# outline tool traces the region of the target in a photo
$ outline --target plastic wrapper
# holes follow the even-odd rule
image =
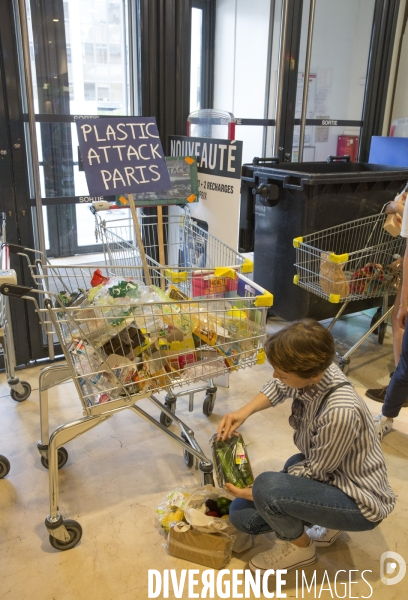
[[[68,292],[64,290],[59,292],[58,293],[58,301],[65,307],[79,306],[86,301],[87,297],[86,291],[82,289],[77,290],[72,292]]]
[[[117,334],[104,344],[103,349],[106,355],[116,354],[119,355],[124,356],[131,360],[138,356],[150,346],[151,342],[150,338],[149,338],[145,329],[140,329],[132,325],[131,326]]]
[[[187,295],[185,294],[178,288],[175,285],[171,284],[166,290],[166,294],[171,300],[178,301],[184,301],[189,299]]]
[[[162,290],[159,287],[151,286],[157,297],[159,302],[171,302],[174,304],[160,304],[159,307],[163,315],[163,318],[166,324],[172,328],[178,330],[184,334],[187,335],[191,333],[191,326],[188,320],[183,319],[181,312],[181,307],[176,303]]]
[[[253,475],[244,441],[240,434],[231,436],[231,439],[222,440],[217,438],[217,434],[214,434],[210,440],[210,447],[211,447],[217,480],[220,487],[224,487],[226,483],[230,483],[239,488],[251,487],[254,480]]]
[[[160,527],[167,532],[169,531],[171,523],[181,521],[184,519],[184,513],[185,503],[190,494],[185,488],[180,487],[172,490],[162,499],[156,510],[156,513]]]
[[[226,497],[233,501],[234,497],[226,491],[209,484],[196,489],[192,492],[187,499],[184,506],[184,520],[195,530],[204,533],[223,533],[233,537],[233,551],[239,553],[252,547],[252,539],[251,535],[237,530],[227,518],[212,517],[205,514],[205,504],[208,499],[216,500],[221,497]]]
[[[258,348],[259,339],[262,334],[262,329],[260,324],[256,323],[249,318],[247,311],[244,311],[235,306],[226,312],[225,326],[229,334],[239,345],[242,353],[254,353]]]
[[[161,355],[165,357],[170,368],[174,370],[181,370],[197,361],[197,357],[196,353],[194,340],[191,334],[184,335],[182,331],[175,329],[170,329],[166,336],[159,339],[158,344]]]
[[[148,389],[156,390],[168,386],[172,385],[172,380],[170,377],[166,368],[166,360],[161,356],[160,352],[155,352],[149,355],[144,353],[142,356],[144,361],[143,368],[144,373],[147,375],[147,379]]]
[[[211,360],[199,360],[194,364],[185,369],[183,374],[186,379],[193,380],[197,381],[202,379],[205,380],[216,377],[225,373],[226,369],[224,361],[221,357],[216,358],[212,358]]]
[[[121,390],[117,388],[118,382],[112,382],[112,378],[109,373],[102,370],[101,365],[101,357],[96,350],[85,341],[78,338],[73,338],[68,345],[68,350],[73,356],[73,363],[78,376],[78,380],[86,400],[89,405],[97,404],[101,402],[106,402],[119,396]]]

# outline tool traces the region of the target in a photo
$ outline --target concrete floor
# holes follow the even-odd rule
[[[10,460],[11,472],[0,483],[0,597],[4,600],[130,600],[148,598],[148,569],[175,569],[178,577],[183,569],[198,569],[201,573],[205,567],[169,556],[163,546],[165,540],[157,527],[155,510],[162,497],[171,489],[182,485],[192,489],[200,485],[199,471],[185,467],[181,449],[169,438],[129,411],[123,411],[96,428],[67,444],[69,461],[59,474],[60,508],[63,517],[77,520],[84,530],[81,542],[70,551],[58,552],[51,547],[44,522],[49,510],[48,471],[42,467],[36,446],[39,436],[38,377],[40,366],[17,373],[21,378],[30,382],[33,390],[28,400],[19,404],[11,400],[4,373],[0,378],[0,452]],[[303,571],[309,583],[316,571],[316,593],[296,588],[296,572],[289,573],[282,591],[292,598],[370,597],[379,600],[408,598],[408,574],[398,585],[384,585],[380,579],[380,556],[387,550],[395,551],[408,560],[408,408],[404,408],[395,424],[395,431],[385,438],[383,444],[391,485],[398,496],[397,506],[391,515],[373,532],[343,534],[332,547],[318,550],[319,561]],[[268,470],[280,470],[286,458],[295,452],[289,425],[290,402],[253,416],[242,428],[255,474]],[[210,454],[208,441],[224,413],[235,409],[255,395],[272,374],[267,364],[232,374],[229,388],[219,388],[214,413],[208,418],[202,414],[202,396],[197,397],[194,411],[189,414],[187,400],[179,399],[177,414],[192,427],[205,453]],[[353,356],[349,376],[362,396],[366,388],[388,383],[388,373],[393,370],[391,332],[389,327],[384,344],[380,346],[373,335]],[[50,391],[50,413],[51,429],[82,416],[81,406],[73,383],[69,382]],[[369,325],[369,316],[358,314],[343,319],[333,331],[340,349],[352,344]],[[228,569],[245,569],[248,558],[271,545],[272,535],[256,537],[252,549],[233,557]],[[140,404],[158,418],[159,412],[145,400]],[[380,411],[380,405],[367,399],[367,403],[374,415]],[[269,332],[281,326],[282,322],[275,320],[268,323]],[[176,598],[170,585],[169,598]],[[181,598],[192,597],[185,591]],[[201,585],[193,588],[200,593]]]

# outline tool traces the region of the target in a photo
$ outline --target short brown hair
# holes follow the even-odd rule
[[[286,373],[291,373],[305,379],[321,374],[328,368],[333,361],[335,353],[334,342],[332,334],[318,322],[312,319],[304,319],[295,322],[285,327],[276,333],[268,337],[264,346],[267,357],[272,366],[281,370]]]

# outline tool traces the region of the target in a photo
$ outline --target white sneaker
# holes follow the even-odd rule
[[[264,572],[269,569],[277,570],[282,569],[290,570],[315,563],[317,559],[315,545],[312,540],[307,548],[301,548],[287,541],[279,540],[272,548],[251,558],[249,562],[249,568],[254,572],[257,570]]]
[[[383,437],[392,431],[393,427],[393,421],[389,420],[384,416],[380,413],[379,415],[374,416],[374,420],[375,430],[379,437],[380,441],[382,441]]]
[[[306,531],[306,533],[310,539],[314,542],[317,547],[327,547],[332,545],[341,534],[343,532],[339,530],[330,529],[326,528],[316,525],[315,525]]]

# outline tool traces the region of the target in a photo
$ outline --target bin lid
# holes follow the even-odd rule
[[[408,180],[408,168],[404,168],[386,165],[357,162],[305,162],[299,163],[287,162],[280,164],[274,164],[270,166],[247,164],[243,164],[242,174],[261,174],[267,176],[269,180],[275,179],[281,181],[301,181],[303,185],[310,185],[326,183],[340,183],[352,182],[356,183],[361,182],[395,180]]]

